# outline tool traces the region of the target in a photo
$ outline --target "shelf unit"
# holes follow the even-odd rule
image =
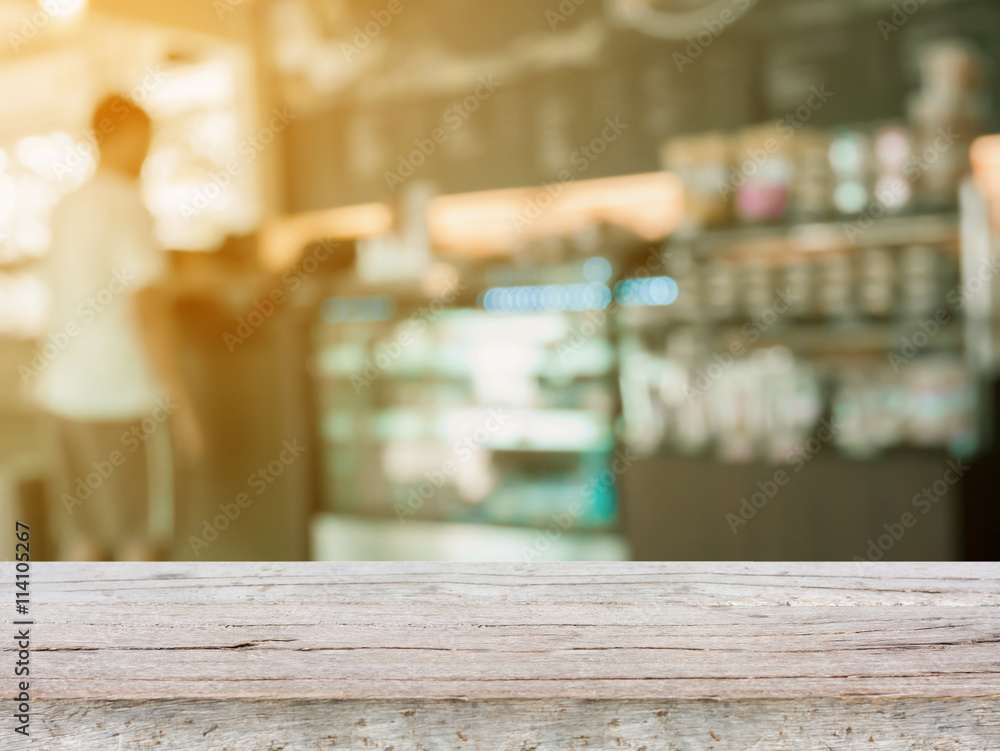
[[[558,347],[579,325],[582,314],[545,314],[531,317],[491,315],[473,307],[479,284],[472,293],[431,317],[425,326],[414,325],[408,317],[431,301],[409,291],[389,320],[344,325],[317,320],[313,327],[312,375],[320,417],[322,507],[331,513],[394,523],[483,523],[536,530],[550,526],[555,516],[569,512],[573,520],[566,534],[613,533],[617,526],[617,500],[613,487],[596,487],[596,481],[608,468],[616,448],[614,425],[618,413],[617,365],[611,324],[595,334],[570,358],[561,358]],[[385,287],[350,287],[355,298],[385,293]],[[379,358],[387,343],[404,341],[408,342],[392,358]]]

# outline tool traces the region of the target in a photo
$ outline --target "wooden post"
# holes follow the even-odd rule
[[[31,571],[30,739],[14,733],[15,660],[13,563],[0,564],[0,613],[3,619],[0,730],[3,749],[110,749],[300,751],[362,748],[369,751],[619,749],[655,751],[994,751],[1000,748],[1000,564],[703,563],[466,564],[394,563],[33,564]]]

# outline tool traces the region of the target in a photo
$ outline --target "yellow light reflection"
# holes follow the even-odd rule
[[[507,252],[518,243],[544,237],[571,235],[602,223],[610,223],[625,227],[644,240],[653,241],[666,237],[678,227],[684,216],[683,187],[679,178],[671,173],[659,172],[566,183],[554,183],[541,187],[498,190],[439,197],[430,202],[428,219],[430,235],[436,247],[465,254],[484,255]]]
[[[261,231],[261,265],[271,271],[280,271],[293,265],[309,243],[324,239],[349,239],[375,236],[390,232],[393,226],[393,215],[388,206],[380,203],[370,203],[305,213],[271,220],[264,225]]]

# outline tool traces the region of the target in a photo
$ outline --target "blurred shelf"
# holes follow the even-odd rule
[[[753,226],[704,230],[688,236],[676,235],[670,242],[678,244],[690,244],[698,253],[706,255],[751,253],[756,255],[801,252],[807,253],[850,250],[867,247],[919,244],[946,244],[958,239],[959,219],[956,213],[926,213],[877,219],[866,229],[859,228],[857,218],[847,217],[834,221],[780,225]]]
[[[402,372],[386,371],[380,375],[387,381],[395,381],[418,384],[425,383],[429,385],[447,382],[464,383],[470,380],[471,375],[467,373],[417,372]],[[592,372],[562,373],[542,372],[530,373],[542,382],[560,382],[560,386],[564,385],[566,381],[594,381],[598,382],[609,379],[616,379],[618,375],[616,369],[606,369]],[[336,372],[320,372],[319,376],[328,383],[350,383],[354,372],[345,372],[341,370]]]
[[[898,350],[904,346],[904,338],[912,340],[915,334],[922,338],[924,333],[916,322],[896,322],[857,320],[841,324],[798,322],[762,331],[753,328],[749,334],[744,329],[751,322],[735,323],[728,321],[696,321],[671,315],[669,308],[647,310],[640,320],[630,321],[623,329],[633,334],[651,330],[655,331],[677,326],[690,326],[703,331],[703,337],[719,341],[718,348],[727,351],[730,344],[740,343],[747,351],[774,346],[784,346],[797,352],[812,354],[830,352],[839,353]],[[944,325],[926,343],[918,348],[921,352],[931,350],[961,350],[964,346],[964,333],[959,319]],[[934,314],[928,313],[915,320],[932,318]],[[756,333],[758,338],[751,340],[751,333]]]
[[[546,535],[539,529],[412,519],[403,524],[395,519],[378,519],[336,514],[319,514],[314,519],[312,527],[313,560],[442,560],[465,561],[596,560],[626,560],[630,557],[628,547],[623,538],[616,534],[557,529],[558,534]]]
[[[796,352],[820,353],[833,352],[838,354],[859,351],[879,351],[899,350],[903,345],[903,337],[912,339],[913,335],[921,330],[915,325],[868,324],[856,327],[840,327],[825,325],[803,325],[763,335],[747,348],[759,348],[783,345]],[[944,327],[921,348],[920,352],[945,349],[961,349],[964,341],[962,330],[958,326],[950,328]],[[720,337],[727,341],[738,341],[745,340],[737,327],[720,332]]]
[[[448,484],[438,487],[425,505],[406,516],[407,499],[419,484],[388,482],[380,487],[371,486],[361,500],[336,507],[326,506],[329,513],[342,513],[365,519],[399,521],[401,508],[405,520],[493,525],[516,529],[543,529],[552,524],[554,518],[569,514],[569,526],[578,531],[605,532],[617,530],[619,524],[616,492],[612,489],[599,493],[580,491],[597,482],[599,474],[592,472],[574,475],[567,483],[553,476],[531,479],[519,478],[494,488],[485,498],[472,502],[459,495],[456,487]]]
[[[495,362],[484,363],[470,357],[473,352],[471,345],[449,344],[436,344],[429,347],[414,345],[402,349],[397,357],[391,358],[387,368],[376,368],[379,378],[407,380],[466,380],[474,378],[487,366],[496,369],[506,367],[519,374],[555,380],[606,378],[615,376],[617,363],[614,350],[604,337],[596,336],[571,350],[567,357],[561,347],[541,346],[532,347],[516,346],[511,348],[511,354],[524,356],[518,361],[499,359]],[[316,355],[318,375],[329,380],[350,380],[364,374],[367,363],[378,363],[380,343],[375,342],[371,348],[356,344],[327,344],[319,348]]]
[[[950,450],[947,446],[937,445],[921,446],[908,442],[869,450],[852,452],[845,447],[832,445],[823,447],[819,452],[812,454],[809,460],[810,465],[844,466],[848,467],[860,465],[869,466],[881,463],[912,462],[930,462],[943,463],[952,458],[966,458]],[[668,461],[677,465],[689,466],[707,471],[711,468],[735,468],[739,470],[750,469],[763,477],[777,469],[787,469],[799,466],[796,462],[771,461],[758,457],[745,461],[737,461],[720,458],[710,449],[686,453],[662,445],[654,451],[641,457],[640,461]]]
[[[404,440],[436,440],[452,443],[472,438],[481,449],[530,452],[585,452],[609,450],[615,444],[610,415],[593,410],[579,409],[526,409],[448,408],[422,409],[391,408],[379,410],[367,418],[364,433],[377,443]],[[323,436],[332,443],[355,443],[359,431],[353,425],[349,435],[340,428],[337,414],[333,411],[322,418]],[[489,421],[499,422],[497,414],[504,420],[495,430],[487,427]],[[475,437],[481,431],[487,433],[481,441]]]

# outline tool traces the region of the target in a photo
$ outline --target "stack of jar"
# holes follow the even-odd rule
[[[969,169],[969,148],[975,136],[982,132],[985,112],[982,64],[975,52],[956,42],[931,45],[921,53],[922,88],[909,99],[909,123],[896,122],[822,130],[805,126],[809,118],[790,115],[771,124],[756,125],[731,135],[719,132],[676,138],[666,143],[661,152],[662,167],[679,175],[685,184],[689,226],[697,228],[743,224],[816,221],[868,212],[875,217],[914,211],[938,211],[955,206],[959,184]]]
[[[800,321],[829,322],[848,321],[862,318],[875,321],[914,321],[935,313],[949,304],[949,291],[958,288],[958,263],[943,247],[927,245],[869,248],[855,255],[839,253],[786,256],[777,261],[716,258],[698,262],[687,244],[680,242],[669,247],[666,268],[678,285],[679,296],[667,310],[674,320],[732,322],[748,319],[770,309],[780,312],[780,319],[788,324]]]

